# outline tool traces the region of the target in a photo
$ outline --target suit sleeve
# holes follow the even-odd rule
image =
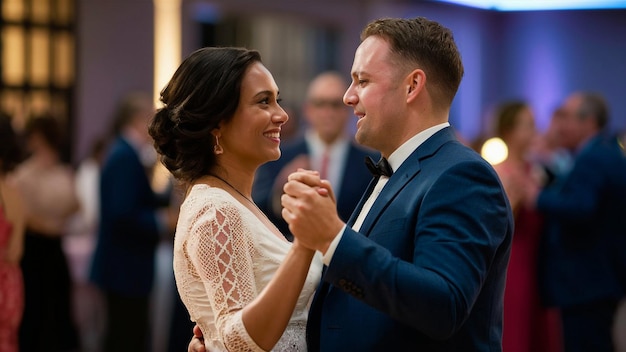
[[[156,243],[159,237],[159,227],[156,212],[155,195],[151,189],[144,169],[130,154],[126,155],[118,153],[103,172],[101,179],[102,212],[105,219],[111,219],[113,228],[124,229],[110,233],[123,235],[129,233],[133,234],[132,239],[127,236],[122,240],[143,242],[148,241]]]
[[[450,168],[442,173],[421,196],[415,190],[417,185],[414,180],[406,186],[389,205],[372,229],[368,238],[347,227],[327,270],[326,280],[341,288],[346,282],[350,282],[352,294],[369,305],[406,324],[436,339],[444,339],[454,334],[468,317],[488,276],[495,270],[506,270],[506,264],[493,265],[498,252],[509,249],[502,243],[511,230],[510,209],[497,177],[488,165],[478,162],[464,162]],[[401,259],[386,248],[375,242],[376,237],[399,238],[400,246],[409,247],[408,258]]]
[[[605,156],[588,153],[580,155],[571,171],[562,184],[557,183],[547,188],[540,193],[537,202],[537,208],[543,213],[553,218],[576,223],[586,221],[593,217],[600,201],[601,190],[606,182],[602,173],[597,171],[607,169],[607,166],[603,165],[601,161],[605,160]]]

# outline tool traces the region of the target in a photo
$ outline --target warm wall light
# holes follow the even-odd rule
[[[13,116],[16,128],[21,131],[31,116],[47,113],[51,114],[60,120],[62,124],[72,124],[73,120],[72,104],[74,95],[75,55],[74,49],[75,33],[74,22],[75,16],[74,9],[76,0],[0,0],[0,79],[2,87],[0,93],[0,108]]]
[[[153,0],[154,6],[154,88],[153,86],[155,106],[160,107],[159,98],[160,92],[167,83],[180,63],[181,59],[181,43],[182,39],[181,22],[181,0]],[[166,189],[169,183],[169,173],[161,163],[157,163],[153,174],[152,183],[153,188],[158,191],[162,191]]]
[[[483,145],[480,152],[482,157],[490,163],[490,164],[495,165],[500,163],[504,161],[508,156],[508,149],[506,145],[502,139],[495,137],[487,140]]]
[[[20,1],[1,1],[2,16],[3,20],[14,21],[20,21],[23,19],[25,11],[25,6],[24,2]]]
[[[55,20],[57,24],[65,25],[70,23],[74,15],[73,12],[73,0],[56,0],[56,7],[54,12],[55,14]]]
[[[33,28],[30,35],[30,65],[29,69],[30,83],[35,86],[44,86],[49,84],[50,70],[49,64],[51,59],[50,54],[50,33],[47,29]]]
[[[31,0],[32,2],[30,7],[29,7],[31,19],[34,23],[46,23],[50,21],[51,15],[51,9],[50,9],[52,1],[46,0]]]
[[[54,38],[53,53],[54,57],[53,61],[54,65],[54,69],[52,73],[55,85],[61,87],[68,87],[73,83],[74,77],[74,69],[73,71],[74,63],[74,37],[68,32],[61,32],[56,34]]]
[[[19,85],[24,83],[24,78],[26,74],[26,69],[25,65],[26,59],[24,55],[25,47],[25,40],[24,29],[19,26],[5,26],[2,30],[1,36],[3,45],[1,56],[2,62],[2,79],[5,84]]]
[[[180,63],[181,57],[181,43],[182,39],[181,28],[181,0],[153,0],[154,6],[154,94],[155,102],[158,106],[159,93],[167,83]]]

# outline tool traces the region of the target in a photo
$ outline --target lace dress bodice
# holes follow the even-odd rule
[[[203,332],[206,346],[212,351],[262,351],[250,337],[244,327],[241,314],[243,308],[257,296],[268,283],[292,244],[278,237],[259,220],[251,211],[222,189],[199,184],[194,185],[181,207],[175,238],[173,263],[176,282],[181,298],[190,314],[191,319],[197,323]],[[273,351],[306,351],[305,333],[306,321],[310,302],[321,275],[321,257],[317,253],[312,263],[305,284],[287,328]]]

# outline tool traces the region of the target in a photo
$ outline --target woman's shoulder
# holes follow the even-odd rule
[[[243,206],[225,190],[217,187],[212,187],[205,184],[193,185],[181,205],[175,238],[178,243],[189,241],[199,241],[212,240],[218,232],[224,235],[218,239],[229,241],[240,241],[244,238],[250,238],[252,234],[250,220]]]
[[[194,184],[190,189],[181,206],[181,212],[180,216],[197,220],[207,220],[207,215],[209,216],[208,220],[213,221],[218,214],[222,217],[229,219],[229,221],[240,221],[241,205],[235,198],[226,191],[218,187],[214,187],[204,184]]]
[[[217,207],[226,206],[234,206],[240,203],[233,197],[228,192],[221,188],[208,185],[206,184],[200,183],[198,184],[192,185],[183,203],[199,203],[210,204]]]

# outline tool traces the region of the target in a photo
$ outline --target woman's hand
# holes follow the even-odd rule
[[[193,329],[193,335],[194,335],[190,342],[188,346],[188,352],[210,352],[212,351],[207,351],[204,345],[204,341],[203,334],[201,330],[197,324],[196,324]]]

